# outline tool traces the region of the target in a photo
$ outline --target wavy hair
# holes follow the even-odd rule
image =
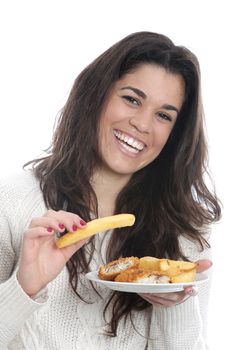
[[[201,95],[199,63],[195,55],[185,47],[177,46],[166,36],[150,32],[137,32],[126,37],[111,47],[84,69],[75,80],[67,102],[61,112],[47,156],[30,162],[40,183],[46,205],[55,210],[64,209],[78,214],[86,221],[90,221],[90,210],[98,217],[97,199],[90,182],[93,172],[100,159],[98,147],[98,127],[102,108],[110,90],[116,81],[142,64],[157,64],[170,73],[180,75],[185,83],[185,99],[175,125],[165,146],[158,157],[149,165],[135,173],[116,198],[115,213],[131,212],[138,218],[133,228],[124,228],[112,233],[107,250],[107,261],[117,259],[121,256],[150,256],[186,259],[179,245],[179,236],[183,235],[197,242],[203,249],[209,246],[203,235],[203,229],[213,222],[219,220],[221,211],[214,189],[209,190],[205,183],[205,174],[207,174],[207,149],[203,123],[204,119]],[[121,318],[132,317],[132,311],[145,309],[150,305],[137,295],[115,292],[107,302],[104,315],[109,307],[112,315],[109,325],[109,335],[116,336],[118,323]],[[72,288],[77,295],[82,298],[77,291],[79,274],[88,271],[94,250],[94,238],[89,244],[91,248],[90,256],[85,255],[85,246],[74,254],[67,264]]]

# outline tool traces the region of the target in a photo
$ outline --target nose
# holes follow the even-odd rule
[[[140,113],[130,117],[129,122],[130,126],[134,127],[135,129],[141,133],[149,133],[151,129],[152,118],[151,113],[147,112],[143,112],[145,113]]]

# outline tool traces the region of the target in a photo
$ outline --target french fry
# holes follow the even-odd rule
[[[188,271],[182,272],[174,276],[171,276],[171,283],[182,283],[191,282],[195,281],[196,277],[196,268],[192,268],[194,269]]]
[[[79,229],[75,232],[69,232],[67,233],[56,241],[57,248],[62,248],[70,245],[86,238],[94,235],[100,232],[116,228],[124,227],[133,225],[135,221],[135,216],[132,214],[119,214],[111,216],[105,217],[93,220],[87,223],[86,227],[82,229]]]
[[[169,269],[171,265],[168,261],[168,259],[160,259],[159,264],[159,270],[164,271],[168,270]]]
[[[160,273],[164,273],[167,276],[171,277],[179,275],[181,273],[181,269],[180,271],[179,267],[175,266],[170,266],[172,267],[169,267],[166,271],[160,270]]]
[[[159,270],[160,268],[160,259],[153,257],[149,256],[145,256],[145,257],[140,258],[139,264],[139,268],[141,269],[150,270]]]
[[[183,261],[179,260],[175,261],[177,260],[164,259],[160,259],[160,269],[161,271],[165,271],[172,267],[176,267],[177,268],[181,271],[188,271],[193,269],[196,268],[196,264],[192,262]]]

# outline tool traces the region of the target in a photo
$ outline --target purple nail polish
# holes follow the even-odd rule
[[[75,231],[79,228],[75,225],[72,226],[73,231]]]

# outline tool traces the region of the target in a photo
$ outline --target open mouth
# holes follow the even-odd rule
[[[118,130],[114,130],[114,134],[117,139],[125,149],[132,153],[136,154],[142,151],[146,146],[143,142],[139,141],[128,135],[123,133]]]

